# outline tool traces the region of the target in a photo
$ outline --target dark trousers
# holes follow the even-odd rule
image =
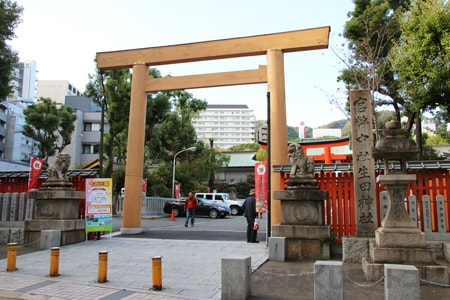
[[[256,241],[257,237],[257,231],[253,229],[254,227],[255,218],[247,217],[246,216],[247,222],[247,242],[252,242]]]

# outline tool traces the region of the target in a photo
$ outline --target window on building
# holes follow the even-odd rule
[[[84,123],[84,131],[100,131],[101,127],[101,124],[99,123],[95,123],[88,122]],[[105,125],[105,131],[109,131],[109,126],[108,127],[106,123]],[[107,128],[108,130],[106,130]]]
[[[92,123],[84,123],[84,131],[92,131],[92,128],[91,130],[92,126]]]
[[[97,144],[83,144],[83,154],[98,154],[99,152],[99,145]]]

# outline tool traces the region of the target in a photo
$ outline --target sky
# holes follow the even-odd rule
[[[284,54],[286,109],[287,125],[298,126],[301,121],[308,127],[315,128],[347,117],[336,105],[329,102],[333,100],[345,107],[346,95],[343,84],[337,82],[338,72],[346,66],[336,54],[344,51],[342,32],[349,12],[354,10],[353,0],[226,0],[82,0],[72,1],[50,0],[15,0],[24,9],[22,21],[15,30],[16,36],[9,44],[18,52],[21,61],[36,60],[39,80],[67,80],[83,92],[91,74],[95,74],[95,57],[97,52],[101,52],[181,44],[282,32],[327,26],[331,27],[329,49],[289,53]],[[210,104],[245,104],[254,111],[257,120],[267,119],[266,84],[248,85],[187,90],[196,98],[205,100]],[[267,64],[265,55],[203,62],[158,66],[162,76],[177,76],[254,69]]]

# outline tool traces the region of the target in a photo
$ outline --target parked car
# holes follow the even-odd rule
[[[230,208],[224,204],[222,205],[216,204],[209,200],[201,198],[197,198],[198,204],[195,212],[196,216],[208,216],[212,218],[224,218],[231,214]],[[171,214],[173,209],[175,217],[181,216],[185,216],[184,205],[184,200],[178,200],[176,201],[166,202],[164,206],[164,213]]]
[[[227,193],[204,193],[200,192],[195,194],[196,199],[197,198],[202,198],[210,200],[214,203],[221,205],[225,205],[229,207],[231,211],[231,215],[239,215],[243,213],[243,211],[242,207],[243,201],[241,200],[230,200],[229,194]]]

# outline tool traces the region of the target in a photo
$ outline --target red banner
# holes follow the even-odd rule
[[[30,169],[28,185],[28,192],[32,189],[37,188],[38,181],[40,176],[43,165],[44,160],[40,158],[36,158],[32,157],[30,163]]]
[[[256,198],[257,202],[256,204],[258,212],[266,212],[267,203],[268,199],[268,169],[267,162],[257,162],[255,165],[255,182]]]

